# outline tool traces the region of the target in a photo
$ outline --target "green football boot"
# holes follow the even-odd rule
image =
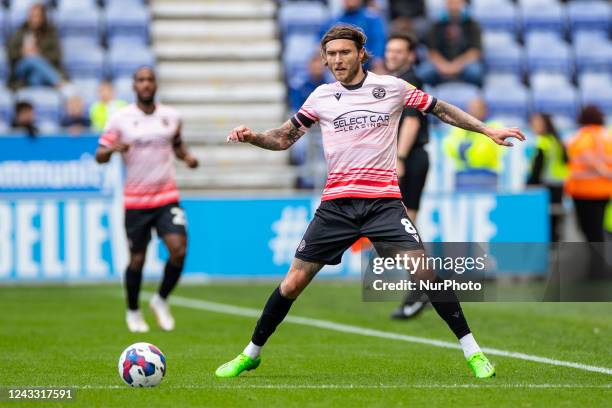
[[[476,378],[490,378],[496,376],[495,368],[488,359],[482,352],[476,352],[470,356],[467,360],[467,364],[473,371]]]
[[[218,367],[215,373],[216,376],[222,378],[230,378],[239,376],[243,371],[249,371],[255,369],[260,365],[261,361],[261,357],[257,357],[257,359],[253,359],[241,352],[237,357],[230,361]]]

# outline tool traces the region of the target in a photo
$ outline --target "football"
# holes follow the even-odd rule
[[[166,373],[166,358],[159,348],[149,343],[140,342],[131,345],[124,350],[119,358],[118,367],[119,376],[127,384],[133,387],[153,387],[159,384],[162,380]]]

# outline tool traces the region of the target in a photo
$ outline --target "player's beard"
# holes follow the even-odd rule
[[[357,60],[354,64],[350,65],[347,69],[347,74],[344,80],[341,80],[337,78],[335,78],[341,82],[341,83],[348,84],[352,81],[353,81],[356,76],[361,68],[362,68],[361,65]]]

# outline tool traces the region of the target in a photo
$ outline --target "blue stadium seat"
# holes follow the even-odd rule
[[[283,4],[278,13],[278,19],[283,35],[294,33],[310,33],[317,34],[329,18],[329,12],[326,6],[318,2],[302,1]]]
[[[139,36],[148,41],[149,35],[149,29],[150,15],[147,8],[136,3],[123,4],[122,2],[115,2],[108,6],[105,11],[105,19],[107,38],[124,35],[133,36]]]
[[[597,106],[607,115],[612,115],[612,92],[610,91],[612,88],[612,81],[609,76],[607,79],[600,82],[596,81],[584,81],[581,85],[580,92],[581,102],[583,105],[592,104]]]
[[[9,89],[2,86],[0,89],[0,122],[9,123],[10,125],[13,114],[14,104],[14,99],[12,94]]]
[[[132,77],[126,77],[117,78],[113,81],[113,85],[115,93],[115,97],[119,100],[122,100],[131,103],[135,102],[135,95],[133,89],[133,81]]]
[[[539,30],[552,30],[560,32],[564,31],[566,27],[566,13],[564,7],[558,1],[538,0],[532,0],[528,1],[523,1],[521,5],[522,23],[524,31]]]
[[[517,77],[513,75],[501,75],[497,76],[487,77],[484,87],[483,94],[488,106],[490,115],[493,116],[509,116],[520,117],[524,120],[530,112],[530,96],[527,87],[519,81]]]
[[[301,75],[307,70],[308,62],[313,55],[318,51],[318,43],[316,35],[312,34],[292,34],[285,38],[285,50],[283,56],[283,64],[284,62],[286,76],[290,78],[295,75]]]
[[[153,54],[149,48],[133,48],[129,46],[124,46],[118,45],[112,48],[111,48],[108,54],[108,62],[110,66],[110,70],[113,78],[117,78],[123,76],[131,76],[136,69],[142,66],[153,66],[155,61]]]
[[[438,98],[453,104],[464,110],[466,110],[470,101],[480,96],[480,91],[478,87],[474,85],[460,82],[450,82],[448,83],[444,83],[436,87],[433,95]]]
[[[547,112],[553,114],[571,117],[575,117],[577,112],[578,102],[577,91],[567,78],[560,74],[539,73],[531,77],[533,106],[536,111]]]
[[[46,120],[54,122],[58,122],[60,119],[62,111],[62,99],[60,94],[56,89],[47,87],[27,87],[16,92],[15,97],[16,101],[27,101],[33,105],[37,119],[42,121]]]
[[[63,54],[62,52],[63,65],[71,79],[82,78],[92,78],[101,79],[106,75],[105,64],[105,57],[103,49],[97,42],[86,37],[84,38],[66,38],[62,43]]]
[[[514,33],[517,29],[518,20],[517,7],[512,3],[506,0],[481,0],[477,2],[472,2],[472,15],[481,25],[484,29],[503,30]]]
[[[547,32],[533,32],[527,37],[526,44],[527,65],[529,72],[546,71],[561,72],[568,76],[573,73],[573,56],[567,43],[558,38],[555,33]]]
[[[597,32],[591,32],[588,36],[586,32],[581,35],[576,35],[574,41],[574,50],[576,58],[577,71],[582,72],[587,70],[594,71],[612,71],[612,42],[606,38],[599,36]]]
[[[69,35],[75,35],[91,37],[96,39],[100,38],[101,31],[100,18],[100,13],[95,4],[90,4],[86,2],[79,2],[76,4],[71,3],[62,3],[62,6],[55,12],[55,22],[62,37]]]
[[[88,109],[92,104],[98,100],[98,90],[100,81],[96,79],[77,79],[72,81],[71,81],[74,86],[76,90],[76,94],[82,98],[87,108]]]
[[[127,35],[117,35],[108,39],[108,47],[113,48],[119,46],[141,47],[148,48],[148,43],[147,39],[141,36]]]
[[[567,8],[569,24],[572,30],[583,29],[599,29],[603,31],[608,31],[612,25],[612,7],[609,2],[598,0],[590,0],[586,1],[575,1],[569,2]]]
[[[514,72],[518,74],[522,73],[524,69],[524,53],[522,48],[515,40],[512,34],[505,32],[497,32],[485,31],[483,35],[483,47],[485,64],[490,71],[506,71]]]

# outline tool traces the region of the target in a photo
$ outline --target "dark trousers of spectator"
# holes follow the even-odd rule
[[[604,228],[603,224],[605,209],[610,199],[599,199],[587,200],[574,198],[573,200],[579,225],[585,237],[588,242],[604,242]]]
[[[455,78],[443,78],[438,72],[434,64],[427,62],[423,62],[417,69],[417,75],[426,83],[434,86],[446,80],[453,81],[464,81],[481,87],[484,73],[483,65],[479,62],[473,62],[466,65],[461,73]]]
[[[546,185],[549,192],[549,203],[550,225],[551,242],[559,242],[561,239],[564,216],[563,201],[563,185]]]

